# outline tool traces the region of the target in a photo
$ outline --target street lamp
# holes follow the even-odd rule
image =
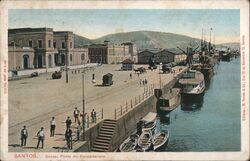
[[[85,98],[84,85],[84,81],[85,67],[85,62],[84,65],[84,69],[82,75],[82,95],[83,99],[82,97],[83,100],[82,104],[83,102],[83,110],[82,121],[83,133],[82,138],[83,136],[83,141],[85,141]]]
[[[159,78],[160,90],[162,88],[161,85],[161,76],[160,67],[162,64],[160,61],[159,66]]]
[[[67,33],[65,36],[65,49],[66,63],[66,83],[68,83],[68,55],[67,46],[68,48],[67,41]]]

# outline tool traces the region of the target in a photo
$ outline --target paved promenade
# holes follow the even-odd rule
[[[74,122],[73,111],[76,106],[82,113],[82,68],[79,73],[75,74],[75,72],[69,71],[69,83],[65,84],[65,72],[63,72],[62,79],[56,80],[51,80],[51,73],[40,75],[39,77],[19,80],[9,82],[9,151],[14,152],[23,152],[27,151],[32,152],[57,152],[65,146],[66,142],[64,138],[66,127],[65,122],[68,115],[71,119]],[[147,70],[147,73],[138,75],[131,71],[119,71],[121,65],[102,65],[95,69],[86,71],[85,78],[85,109],[90,119],[90,113],[94,108],[100,121],[102,116],[101,112],[103,109],[103,116],[104,118],[114,119],[114,109],[131,102],[136,97],[140,95],[145,91],[145,87],[139,85],[140,79],[147,79],[148,83],[148,86],[153,84],[155,87],[159,86],[159,69],[153,71]],[[45,142],[44,149],[36,149],[37,139],[36,134],[41,127],[45,127]],[[26,147],[20,147],[20,131],[24,124],[27,127],[29,134]],[[102,80],[102,76],[107,73],[112,73],[114,84],[110,86],[101,87]],[[51,117],[55,116],[56,124],[56,131],[54,137],[50,137],[50,133],[49,129]],[[173,78],[174,74],[161,74],[161,79],[163,84],[166,84]],[[96,84],[91,83],[92,78],[92,74],[95,74]],[[73,123],[73,137],[75,137],[76,128],[76,124]],[[176,75],[179,71],[179,68],[185,69],[185,67],[175,67]],[[143,66],[137,64],[136,68]],[[132,73],[132,80],[130,77],[130,73]],[[89,127],[93,126],[92,122]]]

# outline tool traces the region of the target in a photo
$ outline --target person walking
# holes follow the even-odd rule
[[[132,73],[130,73],[130,79],[132,79]]]
[[[79,116],[80,112],[77,108],[76,106],[75,109],[73,113],[75,120],[75,124],[77,120],[78,123],[79,121]]]
[[[66,142],[67,140],[67,145],[69,149],[72,149],[72,131],[70,127],[67,129],[66,128],[65,136]]]
[[[77,130],[77,140],[79,141],[80,140],[80,136],[82,129],[82,127],[80,123],[78,123]]]
[[[145,85],[145,81],[143,79],[142,81],[143,87]]]
[[[96,113],[94,109],[93,109],[91,113],[92,123],[96,123]]]
[[[38,148],[41,141],[42,144],[42,149],[44,146],[44,142],[45,136],[44,129],[45,128],[41,127],[41,131],[40,129],[37,134],[38,139],[37,148]]]
[[[71,117],[67,117],[66,124],[66,129],[70,128],[70,127],[72,123],[71,119],[69,118]]]
[[[55,117],[52,117],[52,120],[50,122],[50,137],[54,137],[55,131],[56,126]]]
[[[142,82],[141,78],[139,82],[140,86],[141,87]]]
[[[25,125],[24,125],[22,130],[21,131],[21,146],[26,146],[26,141],[28,137],[28,132]]]
[[[144,83],[145,81],[145,85],[147,85],[147,79],[145,79]]]

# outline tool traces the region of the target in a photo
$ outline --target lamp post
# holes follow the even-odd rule
[[[160,90],[162,88],[161,85],[161,76],[160,67],[162,64],[160,61],[159,66],[159,78]]]
[[[65,49],[66,63],[66,83],[68,83],[68,55],[67,46],[68,48],[67,41],[67,33],[65,36]]]
[[[82,106],[83,110],[82,121],[83,133],[82,138],[83,136],[83,141],[85,141],[85,98],[84,85],[84,81],[85,67],[85,62],[84,65],[84,69],[82,75],[82,95],[83,99],[82,97],[83,101],[82,104],[83,102],[83,108]]]

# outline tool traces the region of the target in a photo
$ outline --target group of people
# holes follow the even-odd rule
[[[41,142],[42,145],[42,149],[44,147],[44,143],[45,135],[44,129],[42,126],[41,128],[37,133],[38,140],[37,147],[38,149]],[[28,131],[25,125],[24,125],[22,130],[21,128],[21,144],[22,148],[24,146],[26,146],[26,144],[28,136]]]
[[[65,140],[66,138],[68,148],[71,149],[72,149],[72,134],[73,132],[71,128],[72,122],[69,116],[68,116],[65,123],[66,123]],[[79,118],[79,117],[83,115],[79,113],[81,112],[79,111],[76,106],[75,109],[73,113],[74,118],[74,122],[77,123],[76,131],[77,139],[78,140],[80,140],[80,135],[82,131],[82,125]],[[36,148],[39,148],[40,142],[41,144],[43,149],[44,145],[45,136],[44,127],[40,127],[42,128],[37,132],[37,136],[38,140]],[[28,136],[28,131],[25,125],[24,125],[22,130],[21,128],[21,147],[26,146],[26,144]],[[55,117],[51,117],[53,118],[50,121],[50,137],[54,137],[55,133],[56,125]],[[96,123],[96,111],[93,109],[91,113],[92,123]],[[84,122],[84,127],[86,124],[86,117],[87,113],[85,113]]]
[[[148,82],[146,78],[145,80],[140,79],[139,83],[141,88],[142,84],[143,86],[147,85]]]

